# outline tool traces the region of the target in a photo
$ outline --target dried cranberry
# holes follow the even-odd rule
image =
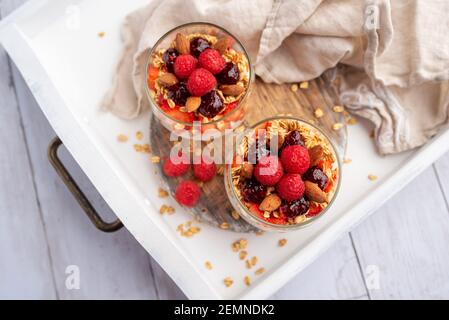
[[[302,197],[301,199],[286,203],[283,204],[280,209],[280,212],[291,218],[294,218],[298,216],[306,214],[308,212],[310,205],[309,201],[306,198]]]
[[[205,95],[201,98],[201,104],[198,110],[200,114],[208,118],[213,118],[217,116],[224,108],[224,103],[222,99],[217,92],[218,91],[212,90],[211,92]]]
[[[182,106],[185,105],[187,100],[190,96],[190,94],[185,83],[181,82],[169,87],[168,90],[168,98],[172,100],[178,105]]]
[[[305,144],[302,136],[299,131],[295,130],[291,132],[290,132],[285,139],[283,146],[284,147],[296,145],[305,146]]]
[[[249,179],[251,180],[246,180],[241,184],[240,191],[242,196],[245,201],[259,204],[265,199],[267,191],[267,188],[254,179]]]
[[[231,85],[235,84],[239,81],[240,77],[240,73],[238,67],[234,64],[232,62],[228,62],[225,67],[217,76],[218,81],[223,84],[226,84]]]
[[[176,60],[179,55],[179,53],[176,49],[172,48],[168,48],[163,55],[163,60],[168,71],[170,72],[174,72],[174,64]]]
[[[328,181],[328,178],[324,172],[319,168],[315,166],[311,168],[303,175],[303,180],[308,181],[315,183],[323,190],[324,190],[327,185]]]
[[[198,37],[191,40],[190,47],[191,54],[195,56],[195,57],[199,57],[200,54],[207,49],[211,47],[210,43],[206,40],[204,38]]]

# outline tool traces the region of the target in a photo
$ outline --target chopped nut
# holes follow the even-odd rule
[[[177,51],[181,54],[190,54],[190,42],[186,36],[184,34],[178,33],[176,36],[175,43]]]
[[[334,106],[333,109],[333,111],[337,113],[341,113],[344,112],[344,107],[340,106]]]
[[[246,259],[248,253],[246,252],[248,251],[242,250],[244,251],[240,251],[239,256],[240,260],[245,260],[245,257]]]
[[[291,87],[291,91],[296,92],[297,92],[299,87],[298,84],[293,84]]]
[[[234,219],[236,220],[240,220],[240,218],[241,218],[239,213],[237,211],[233,210],[231,214]]]
[[[280,239],[278,243],[280,247],[284,247],[287,243],[287,239]]]
[[[358,123],[358,122],[356,118],[352,118],[352,117],[348,119],[347,122],[348,125],[354,125]]]
[[[322,118],[324,115],[324,111],[320,108],[316,108],[314,114],[316,118]]]
[[[255,266],[257,264],[258,260],[259,259],[255,256],[253,257],[252,257],[251,261],[250,261],[252,266]]]
[[[239,85],[221,85],[219,88],[225,96],[232,96],[236,97],[242,94],[245,90],[245,88]]]
[[[254,169],[254,165],[248,162],[244,162],[246,163],[243,163],[241,169],[241,173],[242,177],[249,179],[253,176]]]
[[[297,216],[294,220],[295,224],[300,224],[304,222],[307,218],[306,219],[306,215],[299,215],[301,216]]]
[[[231,287],[233,285],[233,281],[232,278],[228,277],[224,279],[224,283],[226,287]]]
[[[305,195],[312,201],[314,201],[318,203],[324,203],[328,202],[327,194],[323,191],[321,189],[318,185],[309,181],[305,181],[304,183],[305,187]]]
[[[160,163],[161,162],[161,158],[158,156],[155,156],[151,157],[151,162],[154,164]]]
[[[305,81],[306,82],[301,82],[299,86],[301,89],[308,89],[309,87],[309,82]]]
[[[310,164],[311,168],[312,166],[316,166],[320,160],[324,157],[324,150],[322,146],[318,145],[310,149],[309,150]]]
[[[136,133],[136,139],[140,141],[141,140],[143,139],[143,133],[139,131]]]
[[[265,272],[265,268],[259,268],[259,269],[255,271],[256,276],[257,275],[261,275]]]
[[[336,123],[334,124],[333,124],[332,128],[334,131],[338,131],[341,130],[344,126],[344,124],[340,123]]]
[[[122,143],[126,142],[128,141],[128,137],[126,135],[122,134],[121,134],[117,136],[117,140]]]
[[[169,195],[168,191],[164,190],[166,189],[160,188],[159,187],[159,191],[158,194],[160,198],[167,198]]]
[[[263,217],[267,219],[270,218],[271,215],[270,212],[266,212],[268,211],[264,212],[263,216],[265,216]]]
[[[378,179],[379,178],[375,175],[372,174],[368,175],[368,179],[372,181],[374,181]]]
[[[210,261],[206,261],[205,264],[206,269],[211,270],[213,269],[213,266],[211,262]]]
[[[227,37],[223,37],[225,38],[221,38],[215,43],[216,44],[212,47],[216,50],[221,54],[223,55],[227,51],[230,46],[230,39]]]
[[[249,276],[245,276],[244,279],[244,283],[248,286],[252,285],[251,284],[251,280]]]
[[[272,212],[278,209],[281,205],[282,201],[280,197],[278,195],[274,194],[270,194],[263,200],[259,207],[260,210],[268,212]]]
[[[201,103],[201,98],[199,97],[190,97],[187,99],[186,106],[186,110],[189,112],[194,112],[200,107]]]
[[[161,86],[166,87],[170,87],[178,83],[178,81],[175,75],[171,73],[164,73],[166,74],[163,74],[158,78],[158,82]]]
[[[228,230],[230,227],[229,223],[225,222],[223,222],[220,226],[220,228],[224,230]]]

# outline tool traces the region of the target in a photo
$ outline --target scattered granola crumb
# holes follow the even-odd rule
[[[236,220],[240,220],[240,216],[238,212],[234,210],[233,210],[231,214],[234,219]]]
[[[251,280],[249,276],[245,276],[244,279],[244,283],[248,286],[252,285],[251,284]]]
[[[230,227],[229,223],[225,222],[223,222],[220,226],[220,228],[224,230],[228,230]]]
[[[352,163],[352,159],[350,158],[345,158],[344,160],[344,164],[348,164]]]
[[[256,275],[261,275],[265,272],[265,268],[261,267],[263,268],[260,268],[257,270],[255,272]]]
[[[304,222],[307,218],[306,219],[306,215],[299,215],[301,216],[297,216],[294,220],[295,224],[300,224]]]
[[[136,134],[136,139],[140,141],[141,140],[143,139],[143,133],[140,131],[139,130]]]
[[[251,269],[252,267],[251,261],[250,260],[246,260],[245,263],[247,269]]]
[[[168,191],[162,188],[159,188],[158,194],[160,198],[167,198],[169,195]]]
[[[278,243],[280,247],[283,247],[287,244],[288,240],[286,239],[282,239],[278,241],[280,242]]]
[[[255,235],[256,233],[256,236],[260,236],[264,235],[264,232],[262,231],[256,231]]]
[[[226,287],[231,287],[233,285],[233,281],[232,278],[228,277],[224,279],[224,283]]]
[[[126,135],[122,134],[118,135],[117,138],[118,142],[124,143],[128,141],[128,137]]]
[[[270,212],[264,212],[264,216],[263,214],[264,218],[268,219],[269,217],[270,219]]]
[[[345,111],[343,110],[345,110],[343,106],[334,106],[333,109],[333,111],[337,113],[341,113]]]
[[[357,119],[352,117],[348,119],[347,122],[348,125],[354,125],[358,123]]]
[[[342,123],[337,123],[333,124],[332,128],[334,131],[338,131],[342,129],[344,126]]]
[[[324,115],[324,111],[320,108],[316,108],[314,114],[316,118],[322,118]]]
[[[206,261],[205,264],[206,269],[211,270],[213,269],[213,266],[211,262],[210,261]]]
[[[258,260],[259,259],[255,256],[251,258],[251,262],[250,260],[252,266],[255,266],[257,264]]]
[[[291,91],[296,92],[297,92],[299,87],[298,88],[298,84],[293,84],[291,87]]]
[[[99,32],[98,35],[98,37],[102,38],[107,34],[104,32]]]
[[[374,181],[378,179],[379,178],[375,175],[372,174],[368,175],[368,179],[372,181]]]
[[[169,206],[168,206],[164,204],[165,205],[162,205],[159,211],[161,215],[165,214],[172,215],[175,213],[175,209],[173,207]]]
[[[309,87],[309,82],[305,81],[306,82],[301,82],[299,86],[301,89],[308,89]]]
[[[151,157],[151,162],[154,164],[160,163],[161,162],[161,158],[158,156],[155,156]]]
[[[244,251],[240,251],[239,256],[240,260],[245,260],[245,257],[246,259],[248,253],[246,252],[248,251],[242,250]]]
[[[194,226],[192,221],[189,221],[184,224],[180,224],[177,229],[177,232],[179,232],[181,236],[188,238],[192,238],[195,235],[201,232],[201,228]]]

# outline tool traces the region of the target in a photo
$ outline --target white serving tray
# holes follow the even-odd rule
[[[131,137],[138,131],[148,132],[149,113],[134,121],[123,121],[99,110],[98,103],[111,82],[117,60],[121,51],[120,26],[126,14],[148,2],[144,0],[112,1],[108,0],[31,0],[0,23],[0,41],[17,65],[47,118],[66,146],[113,210],[135,237],[175,281],[188,297],[195,299],[256,299],[269,297],[331,245],[339,237],[366,217],[449,149],[449,131],[442,132],[422,149],[395,156],[381,157],[376,153],[367,128],[361,125],[350,127],[348,153],[354,162],[344,167],[341,192],[332,210],[310,228],[287,234],[241,235],[202,225],[202,232],[191,239],[180,237],[175,230],[179,224],[190,220],[190,216],[174,203],[178,213],[172,216],[160,216],[158,209],[165,201],[158,198],[157,193],[161,180],[152,167],[147,156],[134,152],[131,143],[117,144],[116,135],[123,133]],[[264,267],[268,272],[256,278],[253,270],[249,272],[231,249],[231,243],[243,237],[249,240],[248,254],[259,257],[258,267]],[[224,277],[232,277],[236,283],[230,288],[226,288],[223,283]],[[254,282],[249,288],[244,285],[243,277],[249,274]],[[278,248],[277,243],[282,237],[289,240],[287,247]],[[203,266],[206,260],[213,262],[214,268],[211,272]],[[377,182],[368,181],[367,176],[372,173],[380,176]],[[99,39],[98,32],[106,32],[105,38]]]

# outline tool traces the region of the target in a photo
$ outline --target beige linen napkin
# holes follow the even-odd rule
[[[124,118],[133,118],[149,107],[144,94],[146,61],[151,46],[166,32],[177,25],[194,21],[207,21],[223,26],[238,37],[245,44],[256,66],[256,73],[266,82],[280,83],[304,81],[315,78],[327,71],[339,78],[341,99],[349,111],[371,121],[375,127],[375,141],[380,154],[396,153],[422,145],[448,123],[449,33],[449,1],[413,0],[390,1],[386,0],[283,0],[226,0],[221,1],[203,0],[153,0],[145,7],[129,15],[123,25],[124,53],[119,62],[113,85],[102,103],[103,107]]]

